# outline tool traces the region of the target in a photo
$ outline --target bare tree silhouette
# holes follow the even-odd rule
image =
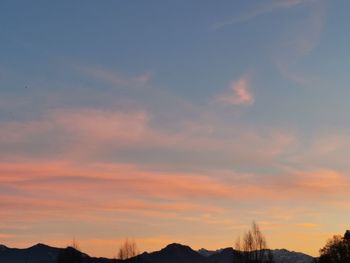
[[[272,252],[268,248],[265,236],[262,233],[258,224],[254,220],[252,223],[251,229],[246,232],[241,240],[240,236],[235,243],[236,257],[235,262],[246,263],[274,263]]]
[[[135,241],[133,240],[126,239],[121,245],[118,251],[118,259],[123,260],[131,259],[132,258],[136,257],[139,253],[137,246]]]

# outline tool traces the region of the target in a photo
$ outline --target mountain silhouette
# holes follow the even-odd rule
[[[183,245],[175,243],[170,244],[161,250],[156,252],[142,254],[141,257],[142,262],[147,263],[165,263],[163,262],[172,263],[213,263],[209,259],[203,256],[197,252],[193,250],[188,246]]]
[[[4,245],[0,246],[0,262],[13,263],[39,263],[37,262],[44,263],[51,263],[55,261],[60,250],[61,249],[52,247],[40,243],[26,249],[9,248]]]
[[[0,244],[0,262],[3,263],[56,263],[57,257],[64,248],[57,248],[53,247],[40,243],[26,249],[10,248]],[[115,261],[111,259],[103,258],[99,258],[91,257],[86,254],[82,253],[83,261],[85,263],[115,263]]]
[[[123,262],[128,263],[200,263],[234,263],[235,255],[235,250],[231,248],[220,249],[215,251],[212,251],[203,249],[196,251],[188,246],[175,243],[168,245],[159,251],[149,253],[145,252],[134,258],[125,261],[112,259],[91,257],[85,253],[79,252],[82,253],[84,263],[119,263]],[[38,243],[38,244],[25,249],[11,248],[0,244],[0,263],[56,263],[58,254],[64,249],[62,248],[57,248]],[[283,249],[277,249],[272,251],[276,263],[313,263],[314,258],[303,253],[293,252]]]

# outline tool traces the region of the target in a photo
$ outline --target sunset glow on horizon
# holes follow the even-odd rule
[[[1,52],[0,74],[0,243],[10,247],[28,247],[37,243],[65,247],[76,239],[82,251],[94,256],[115,257],[120,244],[128,237],[135,240],[141,252],[158,250],[173,242],[188,245],[195,249],[216,249],[233,246],[238,236],[242,236],[255,219],[266,236],[269,248],[283,248],[317,256],[327,239],[350,228],[350,124],[348,120],[350,91],[350,76],[347,69],[350,64],[348,27],[350,2],[319,0],[251,0],[196,1],[190,0],[168,1],[35,1],[5,0],[0,3]]]

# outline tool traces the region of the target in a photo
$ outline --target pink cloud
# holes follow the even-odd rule
[[[149,115],[145,112],[130,112],[126,113],[113,111],[93,109],[82,109],[78,110],[61,110],[53,112],[51,117],[49,116],[55,124],[60,126],[72,134],[76,134],[80,137],[87,137],[91,139],[102,140],[120,139],[130,141],[141,137],[145,130],[149,120]]]
[[[346,176],[342,174],[335,171],[323,170],[311,172],[300,172],[296,174],[297,179],[296,182],[298,188],[304,189],[308,189],[315,192],[328,194],[326,193],[337,194],[342,194],[346,193],[350,186],[350,179]]]
[[[204,164],[209,169],[216,168],[225,169],[224,165],[239,164],[255,164],[270,163],[295,143],[296,137],[289,131],[279,130],[265,127],[258,130],[254,126],[244,125],[233,125],[221,122],[204,121],[200,122],[182,122],[173,124],[175,128],[168,129],[154,125],[153,116],[144,111],[134,111],[128,112],[88,108],[78,109],[55,109],[35,120],[6,122],[0,124],[0,154],[3,159],[10,160],[28,159],[63,160],[81,160],[97,162],[112,158],[117,159],[113,155],[124,157],[123,162],[128,163],[134,163],[143,162],[143,164],[157,165],[157,169],[166,166],[174,168],[182,166],[182,170],[190,165],[202,170]],[[247,102],[247,97],[243,94],[240,98]],[[159,161],[151,156],[160,156]],[[131,153],[135,154],[133,158],[129,157]],[[163,158],[165,152],[169,158]],[[136,158],[142,154],[140,161]],[[150,154],[144,155],[145,150]]]
[[[182,211],[198,210],[207,211],[214,211],[215,207],[204,206],[200,203],[206,200],[215,201],[218,205],[221,201],[238,199],[245,200],[272,200],[276,199],[284,200],[309,197],[318,197],[321,193],[325,199],[329,196],[343,196],[347,194],[347,190],[350,185],[350,180],[345,176],[334,171],[323,171],[297,172],[277,177],[266,177],[263,182],[256,181],[259,175],[246,176],[232,173],[224,176],[216,171],[217,177],[210,173],[196,174],[156,172],[144,170],[131,165],[102,164],[96,165],[81,165],[64,163],[60,165],[47,163],[14,164],[2,163],[0,167],[0,185],[9,186],[19,192],[15,198],[5,194],[1,195],[2,206],[18,210],[19,206],[23,205],[25,209],[41,209],[49,211],[51,203],[57,209],[75,209],[75,207],[117,211],[137,210],[141,211],[148,210],[163,211],[161,210]],[[98,191],[100,197],[96,199],[88,198]],[[145,198],[161,200],[161,202],[145,201]],[[220,204],[216,209],[221,210]],[[125,200],[121,203],[117,200]],[[111,203],[111,199],[116,201]]]
[[[255,99],[250,87],[250,81],[249,77],[245,76],[244,76],[239,79],[239,80],[235,81],[232,81],[230,85],[230,92],[218,96],[217,100],[226,104],[237,105],[250,105],[254,104]]]

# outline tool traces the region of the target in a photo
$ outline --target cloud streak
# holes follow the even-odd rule
[[[257,17],[274,11],[278,9],[282,9],[291,8],[309,1],[307,0],[274,0],[263,4],[248,12],[228,20],[220,22],[215,23],[212,27],[214,29],[220,29],[226,26],[233,25],[234,25],[247,22]]]
[[[191,121],[174,124],[172,129],[157,126],[152,115],[144,111],[124,111],[83,108],[81,109],[59,109],[53,110],[35,120],[11,121],[0,124],[0,157],[4,160],[69,160],[83,162],[121,162],[143,166],[153,169],[163,169],[171,171],[186,170],[195,171],[232,169],[233,165],[259,166],[276,161],[280,155],[295,144],[295,137],[292,132],[268,127],[256,131],[251,125],[235,125],[207,120],[198,123]],[[245,102],[247,97],[243,97]]]
[[[307,56],[317,47],[325,24],[327,11],[327,2],[323,0],[318,1],[307,1],[308,5],[305,7],[307,11],[306,15],[294,21],[293,25],[284,32],[282,37],[276,50],[282,51],[278,53],[275,52],[274,57],[275,64],[281,75],[303,86],[317,86],[320,84],[314,84],[318,82],[317,77],[313,76],[310,76],[299,70],[299,64],[301,59]]]
[[[51,205],[52,210],[61,209],[74,209],[78,207],[95,209],[124,211],[129,210],[148,210],[189,211],[195,209],[207,211],[215,211],[215,207],[201,206],[201,201],[208,200],[216,201],[241,199],[239,200],[247,200],[302,199],[306,197],[318,197],[322,194],[325,199],[330,197],[348,195],[347,190],[350,185],[350,179],[343,174],[335,171],[323,170],[299,171],[286,171],[278,176],[265,176],[264,181],[259,181],[259,174],[253,174],[216,172],[217,176],[210,173],[167,173],[163,171],[148,171],[131,165],[101,164],[89,165],[85,164],[53,163],[32,163],[0,163],[0,170],[1,174],[0,181],[1,185],[11,187],[16,191],[16,195],[6,192],[1,194],[2,207],[18,210],[18,206],[23,206],[23,209],[41,209],[47,211]],[[100,198],[88,198],[98,190]],[[130,200],[130,196],[137,198]],[[124,200],[121,204],[118,200]],[[220,210],[220,206],[216,208]]]
[[[148,84],[152,77],[152,74],[149,70],[141,74],[136,75],[132,75],[124,74],[120,72],[116,71],[112,71],[112,70],[99,67],[95,67],[79,66],[77,68],[79,72],[86,75],[91,78],[119,87],[137,88],[142,87]]]

